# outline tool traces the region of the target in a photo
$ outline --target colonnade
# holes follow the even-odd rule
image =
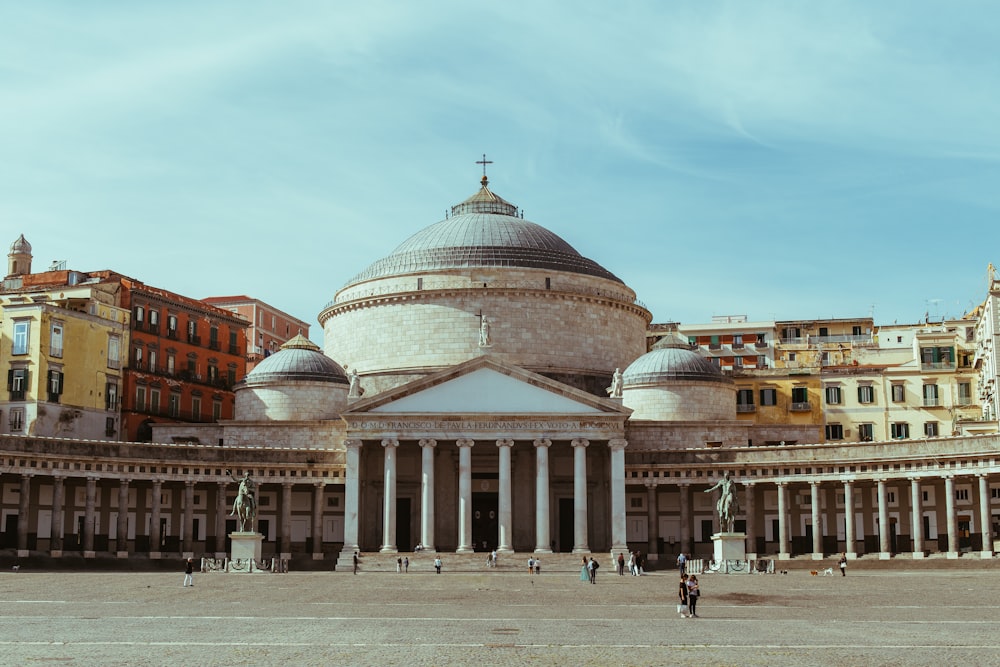
[[[553,441],[544,437],[532,440],[535,453],[535,553],[551,553],[551,524],[549,451]],[[454,441],[458,452],[457,545],[456,553],[474,552],[472,534],[472,449],[478,442],[463,437]],[[573,553],[589,553],[588,518],[588,476],[586,450],[592,442],[584,438],[573,438],[570,442],[573,452],[573,484],[574,494]],[[434,451],[439,442],[433,438],[420,438],[415,440],[421,449],[420,496],[420,543],[427,552],[436,552]],[[625,439],[609,439],[607,443],[610,453],[610,470],[611,542],[613,551],[626,551],[625,478]],[[498,487],[498,552],[513,553],[512,470],[510,453],[516,441],[508,438],[494,440],[497,453]],[[381,553],[398,552],[396,541],[396,521],[399,439],[381,439],[384,460]],[[350,438],[346,443],[345,521],[344,552],[359,551],[360,457],[364,441]]]

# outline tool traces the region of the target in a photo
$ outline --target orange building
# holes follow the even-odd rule
[[[258,299],[243,295],[209,297],[202,299],[203,302],[235,313],[247,320],[249,324],[245,331],[247,358],[247,372],[251,371],[258,362],[278,351],[282,345],[298,335],[309,337],[309,324],[282,311]]]

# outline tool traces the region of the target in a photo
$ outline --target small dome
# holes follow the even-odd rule
[[[333,360],[324,354],[316,344],[299,334],[281,346],[279,351],[260,362],[244,379],[243,384],[250,385],[265,383],[280,383],[294,381],[306,381],[325,382],[348,385],[349,381],[343,368]]]
[[[705,381],[732,384],[733,380],[723,374],[719,368],[693,350],[688,343],[679,336],[668,335],[656,343],[651,351],[640,357],[626,368],[623,374],[623,389],[645,385],[654,385],[677,380]]]
[[[14,241],[10,247],[10,254],[30,254],[32,250],[31,244],[26,240],[23,234],[22,234]]]
[[[489,191],[484,177],[480,191],[452,208],[452,216],[423,229],[398,246],[389,256],[377,261],[349,281],[348,285],[378,278],[435,270],[477,267],[511,267],[548,269],[601,277],[621,283],[620,279],[595,262],[582,256],[562,238],[541,226],[518,217],[517,207]]]

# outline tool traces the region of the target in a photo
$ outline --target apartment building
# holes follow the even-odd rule
[[[243,295],[208,297],[201,300],[205,303],[235,313],[248,322],[245,335],[247,354],[246,358],[247,372],[251,370],[263,359],[276,352],[286,342],[299,335],[309,338],[309,324],[258,299]]]

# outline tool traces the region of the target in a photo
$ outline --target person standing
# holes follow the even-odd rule
[[[588,561],[586,557],[582,557],[582,566],[580,576],[580,580],[584,582],[590,582],[590,571]]]
[[[434,565],[436,572],[436,574],[440,574],[441,572],[442,563],[440,558],[437,556],[434,560]]]
[[[695,575],[690,575],[687,580],[688,594],[688,605],[689,617],[698,617],[696,610],[697,603],[700,595],[700,591],[698,579]]]
[[[353,556],[353,574],[357,574],[358,572],[359,560],[358,552],[355,552]]]
[[[193,558],[187,558],[185,565],[185,574],[183,582],[183,587],[193,587],[193,570],[194,566],[193,562]]]
[[[403,562],[404,568],[404,573],[408,573],[409,560],[408,557],[405,557]]]
[[[625,561],[623,553],[619,553],[617,561],[617,567],[619,576],[624,576],[625,565]]]
[[[689,604],[689,593],[687,583],[687,575],[682,573],[680,577],[678,592],[678,599],[677,610],[682,618],[686,618]]]
[[[596,584],[596,572],[599,567],[599,563],[591,556],[588,566],[590,584]]]
[[[402,559],[401,557],[397,557],[396,572],[398,573],[402,573]]]
[[[686,555],[682,552],[678,555],[677,562],[678,568],[681,575],[686,575]]]
[[[845,553],[843,553],[838,563],[842,576],[846,576],[847,558]]]

